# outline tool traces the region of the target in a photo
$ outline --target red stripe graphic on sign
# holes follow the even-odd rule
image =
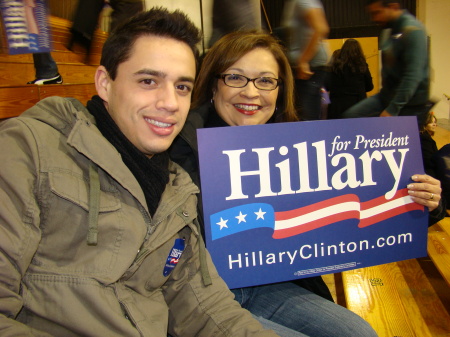
[[[358,196],[354,194],[349,194],[333,198],[297,209],[283,212],[275,212],[275,228],[273,238],[278,239],[290,237],[296,235],[341,221],[349,219],[356,219],[360,220],[358,227],[363,228],[401,214],[415,210],[424,210],[424,206],[418,204],[412,201],[406,188],[398,191],[392,199],[388,200],[383,196],[361,203]]]

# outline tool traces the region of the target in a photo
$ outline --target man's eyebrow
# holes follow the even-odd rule
[[[149,69],[141,69],[134,73],[134,75],[149,75],[164,78],[168,75],[167,74],[163,72],[155,70]]]
[[[167,73],[160,71],[149,69],[142,69],[134,73],[134,75],[149,75],[162,78],[166,78],[167,77]],[[195,82],[195,78],[188,76],[182,76],[180,77],[179,77],[178,81],[183,82],[189,82],[193,83]]]
[[[181,77],[180,76],[179,81],[183,82],[187,82],[194,83],[195,81],[196,80],[192,77],[187,76],[185,77]]]

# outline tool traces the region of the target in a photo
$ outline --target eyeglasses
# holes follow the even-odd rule
[[[254,86],[258,89],[268,91],[274,90],[279,86],[282,81],[283,80],[269,77],[259,77],[251,79],[243,75],[237,74],[219,74],[216,78],[222,79],[227,86],[235,88],[242,88],[246,86],[249,82],[253,82]]]

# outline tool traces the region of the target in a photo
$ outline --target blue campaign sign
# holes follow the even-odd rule
[[[20,54],[33,53],[50,52],[51,48],[51,35],[48,22],[48,12],[47,0],[26,0],[22,1],[12,0],[0,0],[0,8],[5,29],[6,37],[8,46],[9,54]]]
[[[197,130],[206,238],[207,247],[219,272],[230,288],[272,283],[426,256],[428,211],[409,197],[406,188],[414,174],[423,174],[423,169],[416,117],[390,117],[386,118],[365,118],[202,129]]]

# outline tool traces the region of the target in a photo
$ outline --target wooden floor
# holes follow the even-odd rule
[[[326,275],[323,277],[333,294],[336,303],[348,308],[369,322],[380,337],[450,337],[450,288],[430,259],[426,258],[414,259],[372,267],[364,268],[350,274],[345,281],[349,291],[344,296],[342,273]]]

